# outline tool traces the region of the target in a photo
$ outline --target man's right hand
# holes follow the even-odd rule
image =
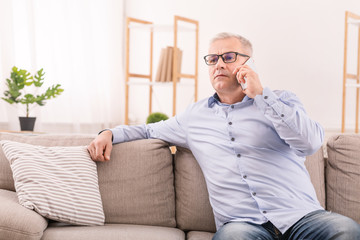
[[[112,131],[108,130],[104,130],[106,131],[101,132],[90,144],[87,148],[88,151],[93,161],[106,161],[110,160],[110,156],[112,148]]]

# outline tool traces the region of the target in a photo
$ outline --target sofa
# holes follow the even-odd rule
[[[209,201],[205,181],[200,168],[190,151],[177,146],[175,154],[171,151],[168,144],[160,140],[151,139],[123,143],[114,145],[110,162],[97,162],[98,181],[105,217],[105,224],[101,226],[78,226],[61,223],[44,218],[36,212],[28,209],[19,204],[14,185],[12,171],[4,153],[0,147],[0,239],[19,239],[33,240],[37,239],[52,240],[82,240],[114,239],[129,240],[143,239],[152,240],[179,240],[183,239],[194,240],[210,240],[216,230],[212,210]],[[324,147],[311,156],[307,157],[305,164],[309,171],[310,176],[320,203],[328,210],[348,216],[360,223],[360,135],[347,135],[341,134],[332,136]],[[0,133],[0,140],[7,140],[43,146],[79,146],[89,144],[95,136],[91,135],[74,135],[26,134]]]

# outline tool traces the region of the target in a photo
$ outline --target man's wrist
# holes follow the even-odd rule
[[[104,132],[109,131],[111,134],[111,140],[113,143],[113,134],[111,130],[112,129],[105,129],[101,131],[97,134],[99,135],[103,133]]]

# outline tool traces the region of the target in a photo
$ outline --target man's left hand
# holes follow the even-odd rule
[[[236,67],[233,72],[233,74],[236,74],[236,78],[240,85],[240,82],[245,83],[246,81],[247,87],[243,92],[250,98],[255,98],[256,95],[262,95],[263,89],[261,82],[257,73],[247,65],[243,65]]]

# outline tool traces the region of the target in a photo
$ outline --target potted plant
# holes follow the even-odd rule
[[[168,116],[166,114],[158,112],[154,112],[156,113],[151,113],[147,118],[146,122],[147,124],[152,123],[158,122],[162,120],[167,120],[168,118]]]
[[[23,69],[19,69],[14,66],[10,75],[10,78],[6,79],[6,84],[8,89],[4,93],[5,97],[2,97],[2,99],[11,104],[16,104],[20,103],[26,105],[26,117],[19,117],[21,129],[23,131],[33,131],[36,118],[34,117],[29,117],[30,107],[32,104],[36,104],[40,106],[44,106],[47,100],[54,98],[59,95],[64,91],[59,83],[50,87],[43,93],[39,95],[35,95],[29,92],[35,90],[43,85],[44,77],[45,74],[41,68],[36,74],[32,76],[28,71]]]

